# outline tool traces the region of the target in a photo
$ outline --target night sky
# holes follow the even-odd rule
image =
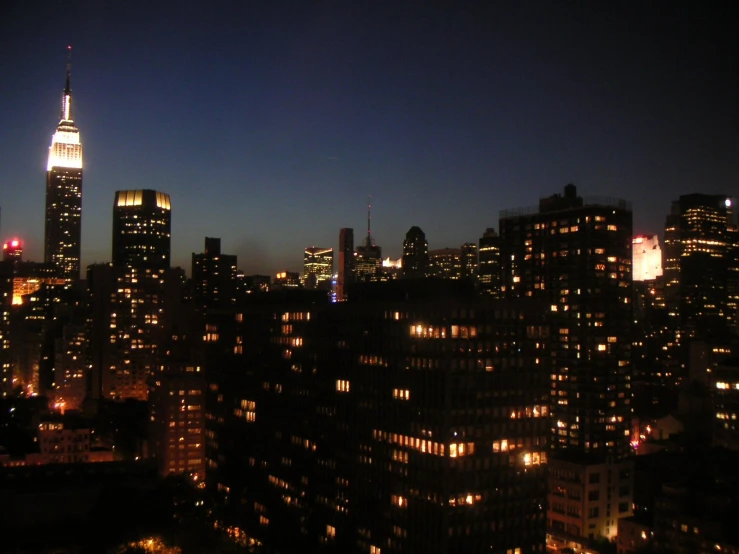
[[[400,257],[405,233],[413,224],[425,230],[431,249],[476,242],[487,226],[497,228],[499,210],[531,205],[573,182],[583,196],[617,196],[634,202],[634,232],[661,232],[672,199],[688,192],[739,194],[738,17],[730,15],[732,3],[640,2],[441,2],[176,1],[12,1],[0,17],[0,207],[0,239],[21,236],[26,243],[25,259],[42,259],[46,157],[59,118],[68,44],[72,46],[73,113],[84,145],[82,265],[110,260],[113,197],[118,189],[151,188],[171,194],[173,209],[173,264],[190,269],[190,252],[202,252],[204,236],[222,237],[223,252],[239,255],[239,267],[249,272],[302,271],[302,250],[309,245],[337,247],[339,227],[354,227],[356,243],[366,234],[366,196],[373,195],[372,231],[385,256]]]

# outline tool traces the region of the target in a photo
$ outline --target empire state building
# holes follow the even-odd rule
[[[79,132],[72,118],[72,98],[70,84],[70,67],[68,63],[65,89],[63,93],[61,119],[53,136],[48,157],[46,188],[46,207],[44,261],[56,265],[60,277],[73,281],[79,279],[80,271],[82,181],[83,172],[82,149]]]

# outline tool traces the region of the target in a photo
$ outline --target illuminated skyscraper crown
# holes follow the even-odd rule
[[[73,122],[71,106],[72,100],[70,84],[71,66],[69,59],[72,47],[68,47],[68,58],[66,84],[63,94],[61,115],[61,119],[56,131],[52,138],[47,166],[48,172],[55,167],[72,168],[82,168],[82,147],[78,130]]]

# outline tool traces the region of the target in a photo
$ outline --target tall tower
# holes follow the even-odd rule
[[[574,185],[567,185],[563,193],[540,199],[538,211],[514,210],[500,213],[500,257],[503,277],[502,292],[506,298],[532,298],[540,300],[548,309],[554,338],[549,362],[551,373],[550,409],[553,456],[550,465],[550,505],[548,526],[554,534],[614,537],[618,518],[631,515],[631,468],[630,453],[631,414],[632,274],[631,270],[632,224],[631,206],[620,199],[580,198]],[[585,483],[588,488],[580,490],[578,498],[587,499],[581,510],[567,512],[559,491],[564,489],[573,490]]]
[[[79,132],[72,118],[72,98],[70,85],[71,65],[68,61],[67,68],[66,85],[63,92],[61,118],[56,131],[52,137],[47,166],[44,262],[53,264],[57,267],[60,277],[70,280],[79,280],[80,264],[82,185],[83,170],[82,149]],[[72,50],[68,47],[68,59]]]
[[[371,234],[371,203],[368,198],[367,227],[367,236],[363,245],[356,248],[355,271],[356,277],[358,281],[372,281],[378,279],[378,271],[382,265],[382,248],[376,244]]]
[[[478,277],[480,288],[483,291],[495,297],[501,297],[500,237],[496,232],[494,228],[487,228],[483,235],[479,240],[479,254]]]
[[[336,294],[338,301],[346,300],[346,287],[348,283],[353,281],[354,273],[354,234],[352,228],[341,228],[339,236],[339,249],[338,253],[339,257],[338,277]]]

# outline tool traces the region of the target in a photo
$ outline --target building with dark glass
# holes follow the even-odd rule
[[[479,286],[480,290],[494,297],[501,297],[501,274],[500,251],[500,237],[493,228],[488,228],[479,240],[479,255],[478,278]]]
[[[259,296],[228,314],[211,314],[205,328],[208,385],[206,424],[207,481],[217,498],[223,525],[237,528],[242,537],[286,554],[293,552],[391,553],[544,552],[545,518],[545,472],[549,451],[549,315],[536,301],[483,301],[447,280],[396,281],[355,286],[347,302],[332,304],[314,291],[285,291]]]
[[[537,207],[503,211],[500,220],[500,257],[503,277],[502,290],[506,298],[535,298],[547,303],[551,314],[555,340],[552,344],[550,405],[553,458],[550,474],[550,493],[549,530],[556,537],[613,538],[617,531],[617,518],[631,515],[630,461],[631,407],[632,279],[631,271],[632,221],[631,206],[623,200],[579,197],[574,185],[567,185],[563,193],[541,199]],[[586,478],[597,489],[585,503],[575,495],[585,492],[582,484]]]
[[[168,194],[147,189],[116,191],[113,212],[113,247],[112,258],[114,267],[161,268],[170,268],[171,218],[171,202]]]
[[[82,148],[79,131],[72,118],[72,98],[70,84],[70,71],[68,66],[66,82],[62,100],[61,119],[53,136],[47,162],[44,257],[45,263],[52,263],[59,269],[59,277],[76,282],[80,276],[81,220],[83,165]]]
[[[192,265],[191,269],[193,301],[198,308],[203,310],[220,308],[232,305],[236,302],[237,294],[237,256],[224,254],[221,251],[221,238],[205,238],[204,252],[200,254],[192,253]]]
[[[429,272],[429,259],[428,242],[424,233],[420,227],[416,226],[412,226],[407,233],[403,245],[402,270],[403,277],[408,278],[420,278],[427,277]]]

